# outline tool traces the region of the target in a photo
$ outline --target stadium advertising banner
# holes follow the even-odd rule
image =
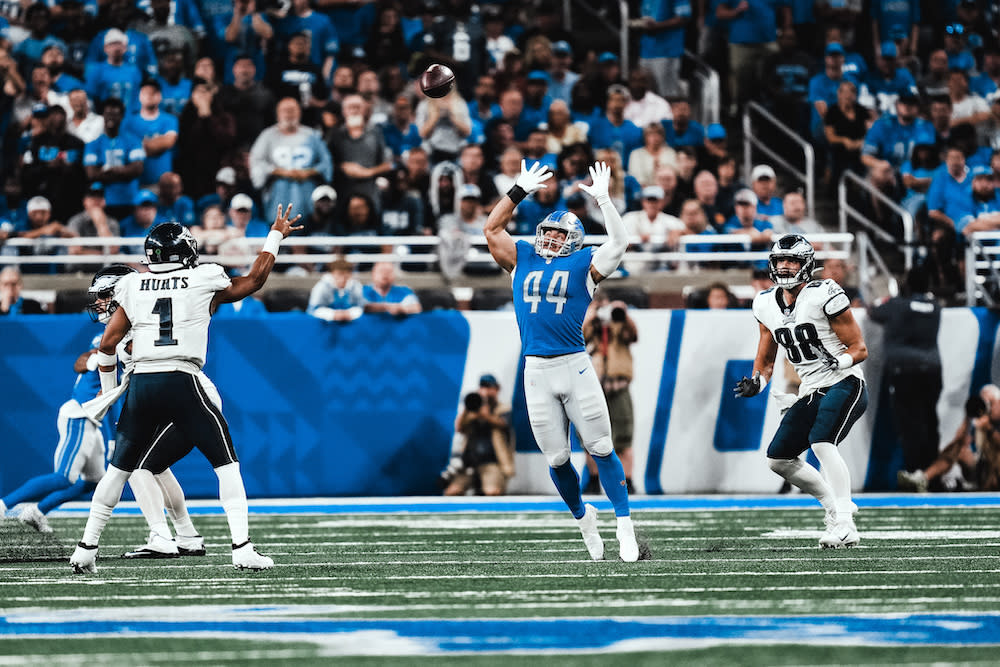
[[[403,319],[369,314],[352,323],[329,323],[299,313],[273,314],[260,318],[217,319],[212,325],[206,372],[220,390],[250,497],[300,496],[421,495],[440,493],[436,480],[449,459],[454,420],[464,394],[477,388],[479,375],[490,372],[500,380],[502,400],[512,404],[517,440],[517,474],[510,487],[512,493],[553,493],[544,460],[533,443],[524,408],[519,342],[513,312],[433,312]],[[650,493],[772,493],[781,482],[768,468],[763,454],[780,418],[781,391],[786,390],[785,370],[779,356],[771,391],[751,399],[733,399],[732,386],[751,369],[759,327],[749,311],[680,311],[632,310],[640,335],[633,349],[635,368],[632,390],[635,418],[633,479],[638,490]],[[0,428],[4,464],[0,468],[0,490],[10,490],[30,476],[50,472],[57,439],[56,416],[60,405],[69,398],[74,379],[73,363],[100,328],[83,315],[6,317],[0,324],[4,406]],[[945,309],[938,341],[944,369],[944,387],[938,405],[943,442],[957,429],[968,393],[996,377],[998,315],[985,309]],[[870,391],[869,410],[841,446],[856,489],[891,490],[902,458],[880,377],[881,329],[857,311],[871,356],[863,366]],[[202,455],[195,451],[173,469],[190,497],[217,497],[217,479]]]

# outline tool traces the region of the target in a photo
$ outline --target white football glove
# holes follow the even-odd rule
[[[522,159],[521,164],[521,172],[515,182],[515,186],[519,187],[524,190],[525,194],[530,194],[542,188],[545,181],[552,177],[552,172],[538,161],[529,169],[527,168],[526,161]]]
[[[611,174],[611,169],[605,162],[599,161],[589,168],[592,181],[592,185],[588,186],[582,184],[578,187],[592,196],[599,204],[603,203],[601,199],[609,198],[609,193]]]

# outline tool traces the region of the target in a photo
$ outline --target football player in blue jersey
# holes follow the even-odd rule
[[[569,423],[576,428],[582,444],[596,462],[603,487],[614,507],[621,560],[634,563],[640,555],[630,515],[628,494],[622,464],[614,451],[608,408],[600,382],[585,348],[581,325],[598,283],[618,269],[628,244],[624,224],[609,195],[611,169],[601,161],[590,168],[592,184],[579,187],[596,199],[604,217],[609,240],[598,248],[583,247],[584,229],[576,215],[566,211],[554,211],[537,225],[535,242],[515,241],[506,230],[516,206],[528,195],[544,187],[544,182],[553,175],[545,166],[535,163],[529,170],[522,160],[521,172],[511,189],[492,210],[483,230],[492,256],[512,277],[514,305],[525,358],[524,387],[529,420],[534,436],[550,467],[550,474],[560,494],[577,521],[592,560],[602,560],[605,546],[597,528],[597,508],[583,504],[578,474],[570,461]]]
[[[736,397],[751,397],[762,391],[772,375],[779,344],[801,380],[796,402],[783,412],[782,420],[767,450],[768,463],[772,470],[799,488],[817,498],[826,511],[824,532],[819,541],[822,548],[854,547],[860,540],[852,515],[858,510],[851,498],[850,473],[838,447],[867,407],[868,394],[860,364],[869,356],[861,330],[850,309],[850,300],[840,285],[830,279],[812,280],[815,265],[814,250],[808,239],[796,234],[782,236],[773,246],[769,255],[770,276],[775,285],[759,293],[752,303],[753,313],[759,324],[759,343],[751,377],[745,377],[733,388]],[[811,447],[822,467],[822,474],[798,457]]]

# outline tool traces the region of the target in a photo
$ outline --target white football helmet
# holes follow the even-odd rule
[[[96,273],[88,290],[90,302],[87,307],[87,311],[93,321],[107,324],[119,304],[113,299],[116,283],[125,275],[138,272],[133,268],[123,264],[113,264],[101,269]]]
[[[778,239],[773,245],[768,258],[770,278],[778,287],[789,288],[795,287],[812,279],[812,275],[815,268],[815,251],[810,242],[803,236],[796,234],[788,234]],[[790,259],[800,263],[800,269],[792,275],[778,272],[777,264],[780,259]]]

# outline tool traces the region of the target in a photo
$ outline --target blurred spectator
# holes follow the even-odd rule
[[[568,104],[560,99],[555,99],[549,107],[547,121],[546,152],[558,155],[568,146],[586,142],[588,129],[584,122],[572,122],[570,110]]]
[[[851,44],[856,44],[855,33],[857,28],[863,25],[860,19],[865,6],[861,0],[817,0],[815,4],[815,10],[817,18],[821,24],[839,27],[843,35],[844,43]]]
[[[436,164],[431,172],[429,189],[428,194],[431,213],[428,217],[436,230],[436,219],[444,214],[453,212],[457,206],[458,168],[453,162],[444,161]]]
[[[334,107],[339,109],[339,105],[346,96],[356,92],[356,78],[353,69],[345,65],[337,67],[334,71],[332,82],[332,90],[329,97],[334,104]]]
[[[855,201],[854,206],[866,217],[885,231],[902,240],[902,230],[900,218],[873,194],[861,194],[860,200]],[[895,173],[889,163],[883,160],[878,160],[867,170],[866,179],[867,184],[892,201],[901,201],[900,193],[901,189]]]
[[[44,314],[42,307],[36,300],[24,298],[21,294],[23,287],[23,280],[20,272],[16,267],[8,266],[0,270],[0,316],[11,316],[37,314]]]
[[[64,109],[58,105],[50,108],[48,116],[45,120],[45,131],[32,137],[27,150],[22,157],[21,184],[23,197],[41,195],[53,203],[53,214],[57,219],[64,220],[77,211],[84,188],[86,176],[83,165],[85,146],[79,138],[66,133],[66,114]]]
[[[196,217],[200,217],[201,212],[208,206],[212,205],[225,206],[238,191],[236,184],[236,171],[231,167],[223,167],[216,172],[215,179],[215,186],[212,192],[197,199],[195,203]]]
[[[466,267],[466,261],[471,244],[471,239],[482,235],[486,217],[480,203],[482,195],[480,189],[474,184],[468,183],[461,186],[459,190],[459,204],[457,212],[441,216],[438,221],[438,232],[441,242],[439,248],[441,256],[440,263],[442,274],[449,278],[457,276],[459,272]],[[489,272],[493,272],[495,268],[492,263],[488,266]]]
[[[738,301],[725,283],[719,282],[715,282],[708,286],[706,293],[706,304],[708,309],[713,310],[728,309],[737,307]]]
[[[388,185],[382,192],[382,202],[380,234],[388,236],[397,235],[403,236],[429,234],[430,230],[425,228],[423,206],[420,196],[411,190],[411,185],[407,169],[401,166],[395,166],[388,176]]]
[[[648,252],[657,252],[666,249],[673,250],[677,249],[677,238],[687,230],[684,223],[677,217],[663,213],[659,207],[664,193],[661,187],[654,185],[642,188],[641,210],[625,213],[622,219],[629,238],[639,236],[641,250]],[[630,274],[659,268],[658,263],[643,261],[630,261],[626,253],[626,266]]]
[[[131,134],[140,139],[146,156],[139,182],[142,187],[158,183],[161,176],[172,169],[174,150],[178,135],[178,118],[159,109],[162,96],[160,85],[155,79],[147,79],[139,89],[139,107],[137,113],[130,114],[122,124],[123,132]]]
[[[762,66],[762,84],[763,102],[770,112],[799,135],[806,135],[809,127],[810,107],[808,100],[809,88],[813,65],[813,59],[800,46],[813,47],[812,43],[801,38],[797,31],[780,30],[777,41],[780,51],[767,57]]]
[[[16,236],[23,239],[62,238],[73,238],[76,234],[60,222],[52,219],[50,202],[44,197],[37,196],[28,200],[26,207],[27,218],[15,228]],[[63,247],[55,247],[47,248],[42,245],[28,248],[18,248],[18,255],[52,255],[65,254],[68,250]],[[65,268],[55,264],[32,264],[24,266],[23,273],[55,273]]]
[[[845,77],[843,66],[844,62],[845,50],[841,44],[835,42],[827,45],[824,54],[824,70],[810,78],[808,100],[812,106],[812,111],[810,123],[810,131],[815,143],[820,146],[825,144],[824,126],[826,114],[829,108],[837,104],[838,90]]]
[[[1000,40],[992,40],[983,48],[983,65],[982,72],[970,81],[971,88],[974,93],[988,100],[1000,89]]]
[[[276,26],[277,40],[287,46],[299,36],[304,35],[308,36],[310,43],[309,48],[306,52],[308,61],[321,68],[321,78],[329,74],[340,49],[338,32],[329,18],[325,15],[313,11],[310,6],[310,0],[291,0],[291,7],[286,16],[278,21]],[[275,92],[280,99],[286,95]]]
[[[543,183],[543,187],[518,205],[514,221],[516,229],[510,233],[518,235],[533,235],[538,222],[554,211],[565,208],[558,184],[555,178],[550,178]]]
[[[611,148],[595,150],[595,160],[605,162],[611,169],[611,178],[609,192],[611,199],[619,213],[638,209],[641,187],[636,179],[624,169],[619,152]],[[599,209],[595,199],[588,204],[592,206],[591,213],[595,218],[599,216]]]
[[[139,178],[143,172],[146,156],[140,139],[121,129],[125,108],[124,104],[119,98],[110,98],[104,102],[103,114],[104,120],[104,132],[94,141],[86,145],[84,159],[87,175],[90,180],[99,180],[105,184],[105,192],[108,211],[114,217],[120,218],[128,214],[139,188]]]
[[[93,112],[90,107],[90,101],[85,90],[81,89],[74,89],[69,92],[68,99],[72,113],[68,123],[68,132],[87,144],[97,139],[104,132],[104,120],[102,116]]]
[[[716,231],[720,230],[728,218],[725,211],[718,205],[718,194],[719,190],[717,180],[711,172],[704,170],[697,174],[694,180],[694,193],[695,199],[703,211],[709,223]]]
[[[308,215],[304,216],[300,223],[303,227],[302,235],[342,235],[345,231],[343,223],[336,214],[336,207],[338,195],[335,189],[328,185],[323,184],[316,187],[311,194],[312,210]]]
[[[514,184],[517,178],[520,174],[520,164],[523,157],[522,153],[515,146],[507,149],[501,154],[499,162],[499,170],[493,177],[494,188],[499,193],[506,194]]]
[[[533,70],[527,76],[523,95],[524,103],[522,118],[533,128],[537,129],[540,124],[546,122],[548,108],[553,99],[547,94],[548,80],[548,74],[541,70]]]
[[[930,488],[942,488],[941,477],[952,469],[956,463],[960,466],[963,477],[962,489],[977,489],[981,491],[1000,491],[1000,410],[1000,388],[989,383],[981,388],[978,396],[970,397],[965,406],[965,417],[950,442],[941,450],[940,454],[928,468],[911,472],[900,469],[897,479],[899,489],[925,492]]]
[[[854,286],[855,281],[852,277],[852,267],[845,259],[832,258],[824,261],[819,277],[822,279],[829,279],[834,281],[842,288],[849,299],[852,307],[864,307],[858,287]]]
[[[951,123],[952,127],[965,123],[973,125],[982,134],[990,117],[990,108],[986,101],[977,95],[970,94],[969,85],[969,74],[965,71],[953,69],[949,74],[948,82],[949,94],[952,104],[952,114]]]
[[[406,44],[401,25],[400,9],[398,5],[388,4],[377,8],[377,14],[375,22],[365,44],[365,50],[368,55],[368,62],[374,69],[378,70],[384,67],[398,67],[407,63],[410,56],[410,52]]]
[[[335,186],[339,194],[346,197],[356,193],[365,195],[379,207],[379,193],[375,183],[375,178],[391,172],[392,166],[392,152],[386,144],[380,127],[367,125],[368,105],[360,95],[352,94],[343,99],[344,125],[333,129],[329,145],[330,154],[337,166]],[[328,173],[323,180],[330,179]]]
[[[475,184],[481,192],[480,203],[488,208],[492,208],[499,196],[491,175],[484,167],[484,156],[482,148],[475,144],[468,144],[461,149],[459,157],[459,180],[465,184]],[[532,162],[530,157],[526,156],[529,166]]]
[[[276,112],[277,124],[264,130],[254,143],[250,153],[250,171],[254,187],[262,192],[264,209],[269,211],[276,210],[279,204],[292,206],[293,211],[306,215],[311,209],[311,194],[318,183],[330,181],[333,168],[330,152],[315,131],[300,124],[301,110],[297,100],[285,97],[278,103]]]
[[[757,198],[753,191],[744,189],[738,192],[734,198],[735,214],[726,224],[723,229],[723,234],[747,234],[750,238],[750,249],[764,249],[771,242],[773,231],[773,225],[767,220],[760,217],[757,212],[758,203]]]
[[[972,178],[971,172],[967,167],[964,154],[958,146],[950,146],[945,153],[945,168],[939,170],[933,175],[927,197],[928,214],[931,221],[944,230],[956,232],[957,223],[970,212],[971,202],[967,194],[971,186]]]
[[[101,23],[110,27],[97,33],[90,43],[86,54],[87,70],[91,70],[91,64],[104,62],[107,55],[108,35],[113,34],[115,43],[124,43],[123,62],[134,67],[140,72],[139,82],[144,76],[156,76],[156,62],[155,53],[149,38],[143,33],[128,27],[134,20],[145,16],[142,10],[138,9],[132,0],[109,0],[105,15],[107,23]],[[91,97],[96,100],[103,100],[103,97]]]
[[[710,224],[702,207],[697,200],[689,199],[682,204],[679,218],[685,227],[681,235],[696,235],[715,236],[718,232]],[[685,247],[687,252],[715,251],[718,247],[713,245],[690,244]]]
[[[737,171],[737,165],[735,157],[728,156],[720,161],[717,177],[718,181],[718,193],[716,202],[719,209],[727,218],[733,214],[734,210],[734,206],[733,202],[736,192],[746,187],[743,183],[738,180],[736,175]]]
[[[122,236],[119,221],[109,216],[105,210],[104,185],[99,182],[93,182],[88,187],[82,199],[83,210],[67,220],[67,228],[78,237],[91,238],[97,237],[112,238]],[[114,254],[118,253],[118,246],[71,246],[68,251],[71,255],[91,255]]]
[[[93,63],[87,70],[86,77],[87,92],[91,99],[105,101],[110,98],[116,98],[122,101],[127,109],[137,108],[139,87],[144,73],[135,65],[125,60],[129,39],[124,32],[116,28],[110,28],[103,37],[103,46],[105,57],[102,62]]]
[[[643,146],[635,149],[630,153],[628,161],[628,172],[642,186],[654,184],[656,171],[661,165],[676,166],[676,152],[665,143],[665,133],[662,125],[659,121],[649,123],[643,127]]]
[[[940,154],[949,143],[951,138],[952,103],[950,97],[946,95],[941,95],[931,99],[929,106],[929,119],[934,131],[935,136],[936,148]]]
[[[185,74],[184,58],[180,51],[168,49],[158,54],[158,75],[155,79],[160,83],[162,98],[160,105],[161,110],[179,118],[184,108],[190,100],[193,82]]]
[[[196,219],[193,200],[183,193],[182,182],[180,176],[173,172],[167,171],[159,178],[158,187],[158,214],[162,219],[178,222],[185,226],[189,226],[195,223]]]
[[[402,94],[396,97],[392,107],[392,112],[390,117],[381,127],[385,143],[392,151],[393,155],[397,159],[412,148],[421,144],[422,140],[418,129],[414,121],[413,109],[409,96]]]
[[[497,101],[495,78],[486,74],[478,78],[474,91],[474,96],[468,104],[470,119],[485,124],[494,116],[500,115],[500,107]]]
[[[548,93],[554,101],[562,101],[568,105],[571,100],[571,93],[573,86],[580,80],[580,75],[572,70],[573,53],[570,44],[564,40],[558,40],[552,44],[552,61],[549,70],[550,79],[548,89]]]
[[[18,61],[22,71],[29,71],[40,61],[42,53],[48,46],[54,45],[66,49],[63,41],[50,32],[51,14],[50,8],[42,2],[36,2],[27,6],[23,16],[24,26],[29,30],[28,35],[15,46],[13,54]]]
[[[704,140],[701,146],[696,147],[697,163],[696,170],[707,170],[714,174],[718,169],[719,162],[729,154],[729,148],[727,144],[727,133],[724,127],[718,123],[713,123],[706,127]]]
[[[652,123],[658,124],[662,121],[673,118],[670,104],[665,99],[651,90],[652,76],[649,70],[639,68],[632,71],[629,76],[628,89],[630,96],[630,100],[626,106],[624,113],[625,118],[641,128],[645,128]]]
[[[235,146],[237,125],[234,115],[223,110],[213,84],[204,80],[196,80],[193,85],[190,102],[183,109],[179,123],[179,135],[176,149],[174,169],[181,177],[189,194],[196,202],[215,190],[215,179],[225,159]],[[221,201],[229,201],[227,196]]]
[[[345,259],[337,259],[330,263],[327,271],[311,289],[307,311],[312,316],[329,321],[351,321],[361,316],[364,311],[363,305],[362,286],[353,276],[355,267]]]
[[[203,210],[200,224],[192,226],[190,230],[198,242],[199,252],[203,255],[211,255],[219,253],[220,246],[231,240],[242,236],[235,228],[226,224],[226,217],[220,206],[212,205]]]
[[[873,43],[873,49],[876,55],[884,54],[886,42],[897,47],[901,56],[910,56],[918,53],[921,16],[920,0],[876,0],[871,3],[871,32]]]
[[[443,495],[452,496],[464,495],[471,488],[479,486],[484,495],[493,496],[504,495],[508,481],[514,474],[513,444],[510,423],[510,407],[499,401],[499,383],[493,375],[488,374],[481,376],[479,391],[465,396],[462,410],[455,421],[456,447],[452,463],[442,476],[442,481],[447,484]]]
[[[680,98],[671,101],[672,118],[662,121],[665,133],[665,139],[668,145],[675,149],[681,146],[701,146],[704,141],[704,129],[702,125],[692,119],[690,103],[686,98]]]
[[[865,137],[869,127],[869,111],[857,102],[857,85],[852,81],[845,80],[840,83],[837,92],[837,104],[828,109],[824,120],[826,140],[830,147],[832,162],[832,174],[831,185],[838,184],[841,176],[846,169],[859,175],[863,173],[861,155]]]
[[[594,162],[593,155],[588,144],[584,143],[577,143],[566,147],[557,157],[557,164],[556,177],[559,181],[560,190],[564,197],[574,192],[581,181],[586,181],[589,177],[589,168]]]
[[[639,66],[649,71],[655,79],[657,92],[661,95],[668,97],[687,95],[686,84],[681,78],[681,61],[684,51],[686,27],[692,16],[692,8],[689,0],[672,0],[668,2],[643,4],[643,16],[630,22],[630,27],[640,33],[639,46]],[[641,126],[646,123],[636,123]]]
[[[495,126],[503,122],[508,123],[513,130],[514,140],[519,143],[526,141],[531,130],[535,128],[524,114],[524,98],[521,92],[515,88],[508,88],[500,93],[499,102],[500,114],[496,114],[484,125],[484,133],[489,141]],[[425,101],[421,102],[421,106],[429,102]],[[422,131],[422,135],[426,137],[426,133]],[[418,119],[418,125],[423,127]],[[418,116],[420,107],[418,106]]]
[[[685,199],[693,196],[694,192],[693,182],[698,165],[696,146],[680,146],[677,150],[677,165],[676,169],[677,177],[677,190],[681,197]]]
[[[778,19],[777,12],[778,5],[764,2],[751,2],[747,0],[721,0],[716,6],[716,18],[728,25],[729,67],[730,116],[735,116],[737,109],[742,110],[743,105],[755,96],[760,87],[761,77],[761,64],[766,56],[779,50],[776,43]],[[789,7],[781,7],[783,27],[791,29],[791,13]]]
[[[970,212],[956,222],[956,231],[967,237],[976,231],[994,231],[1000,228],[1000,190],[997,186],[996,178],[990,167],[979,165],[971,170],[972,175]]]
[[[126,237],[133,237],[144,238],[150,229],[157,224],[166,220],[160,219],[157,213],[158,201],[157,195],[149,190],[142,189],[138,191],[134,201],[133,214],[121,220],[121,236]]]
[[[751,173],[751,188],[757,199],[757,217],[764,220],[768,220],[772,217],[782,215],[783,211],[782,200],[776,195],[777,191],[776,173],[770,165],[762,164],[754,167]]]
[[[254,202],[250,196],[240,192],[234,196],[229,204],[228,221],[240,236],[247,238],[263,238],[267,236],[270,230],[270,225],[254,215]]]
[[[577,191],[565,198],[565,202],[567,210],[577,216],[584,228],[584,234],[595,234],[602,235],[606,234],[606,230],[602,222],[598,222],[595,218],[591,216],[587,206],[587,199],[581,191]]]
[[[84,82],[65,71],[66,65],[65,58],[66,46],[59,44],[51,44],[42,51],[40,63],[47,68],[50,74],[52,90],[61,95],[66,95],[72,90],[84,87]]]
[[[602,292],[598,292],[588,308],[583,323],[583,335],[596,372],[601,381],[608,405],[614,448],[622,462],[629,493],[635,492],[632,487],[633,457],[632,453],[634,418],[630,384],[633,378],[633,360],[630,347],[638,341],[638,328],[628,313],[627,305],[622,301],[610,301]],[[590,468],[592,481],[597,478],[596,465]]]
[[[883,327],[884,352],[883,389],[888,394],[896,433],[902,445],[903,467],[909,471],[921,470],[931,465],[937,457],[939,440],[939,424],[937,414],[937,403],[942,390],[941,358],[938,352],[938,337],[941,318],[941,308],[929,294],[929,283],[925,268],[917,266],[910,270],[906,277],[902,294],[883,302],[869,310],[869,317]]]
[[[797,234],[809,237],[815,234],[820,234],[824,232],[822,226],[814,219],[806,216],[806,202],[802,192],[792,191],[785,195],[783,202],[783,213],[769,219],[774,228],[774,233],[779,236],[789,234]],[[813,242],[814,247],[819,243]]]
[[[925,210],[926,196],[934,173],[940,165],[940,156],[935,146],[935,138],[932,132],[922,132],[915,137],[910,160],[904,162],[900,170],[902,183],[906,191],[901,203],[904,208],[919,222]]]
[[[494,119],[487,126],[483,147],[487,163],[492,168],[498,167],[499,155],[508,148],[515,147],[520,148],[514,140],[514,134],[513,127],[507,121]]]
[[[349,236],[374,236],[378,234],[379,228],[379,223],[373,203],[365,195],[357,193],[348,197],[344,214],[345,221],[343,234]],[[358,246],[357,252],[372,252],[377,251],[377,246]],[[358,269],[365,270],[362,264]]]
[[[13,118],[19,125],[25,125],[38,108],[67,104],[66,97],[51,89],[51,75],[46,67],[40,65],[35,67],[30,71],[29,80],[30,85],[24,94],[14,100],[13,110]]]
[[[662,165],[656,170],[655,181],[655,185],[659,186],[663,191],[663,197],[660,203],[660,209],[667,214],[676,216],[685,198],[682,193],[678,191],[678,181],[676,169],[668,165]]]
[[[870,71],[864,82],[872,99],[865,102],[880,114],[891,113],[895,110],[895,101],[900,91],[916,91],[916,82],[909,70],[905,67],[900,66],[897,54],[897,48],[893,42],[887,42],[881,45],[881,55],[876,57],[876,67]]]
[[[244,54],[235,58],[231,66],[232,82],[222,87],[218,96],[222,109],[233,116],[236,122],[236,146],[243,151],[248,151],[256,138],[265,128],[274,123],[275,98],[272,92],[256,79],[257,69],[253,60]]]
[[[539,162],[554,171],[557,167],[557,155],[546,151],[547,139],[547,133],[543,124],[530,132],[527,139],[521,146],[525,160],[530,167]]]
[[[391,262],[376,262],[372,268],[372,284],[364,287],[363,292],[365,312],[376,313],[385,313],[393,315],[402,316],[418,313],[422,310],[419,300],[411,288],[396,284],[396,268]]]
[[[947,53],[942,49],[938,49],[931,52],[928,57],[926,74],[918,80],[919,93],[925,98],[931,98],[949,95],[948,80],[950,71]]]
[[[593,148],[612,148],[618,152],[621,162],[625,161],[633,149],[641,147],[643,143],[642,130],[633,123],[625,119],[624,111],[628,98],[628,91],[624,86],[614,85],[608,89],[604,114],[595,119],[589,129],[589,139]]]
[[[288,39],[283,55],[268,71],[265,83],[279,101],[285,98],[291,98],[297,100],[301,108],[301,123],[314,128],[319,127],[321,122],[321,110],[326,104],[330,92],[319,64],[310,59],[310,33],[303,32],[290,35]]]
[[[205,28],[196,9],[188,17],[184,10],[193,3],[174,0],[149,0],[148,7],[141,7],[147,13],[132,23],[132,27],[147,36],[156,54],[169,50],[182,51],[186,63],[192,63],[199,49],[198,41],[205,36]]]
[[[393,108],[381,95],[381,85],[377,73],[369,68],[360,72],[357,77],[357,92],[364,100],[366,104],[366,126],[378,125],[380,126],[388,120]]]
[[[896,115],[884,115],[874,122],[866,134],[862,150],[862,161],[870,170],[876,163],[883,162],[896,170],[909,158],[915,138],[921,131],[926,132],[930,127],[926,121],[918,116],[920,99],[911,90],[899,95],[896,101]]]
[[[223,65],[227,82],[235,82],[235,63],[241,59],[247,59],[254,69],[263,72],[266,66],[265,56],[271,45],[275,32],[268,14],[258,10],[256,0],[236,0],[233,4],[232,16],[222,35],[225,41]],[[260,107],[262,111],[268,109],[268,105],[261,103]],[[228,112],[233,110],[227,107]]]
[[[471,122],[467,105],[455,88],[443,98],[425,98],[419,102],[416,111],[416,124],[425,147],[429,149],[431,161],[454,160],[471,131]]]
[[[953,71],[958,70],[970,73],[975,71],[976,67],[975,58],[967,47],[966,33],[965,28],[961,23],[953,23],[945,26],[943,37],[944,50],[947,55],[949,69]]]

